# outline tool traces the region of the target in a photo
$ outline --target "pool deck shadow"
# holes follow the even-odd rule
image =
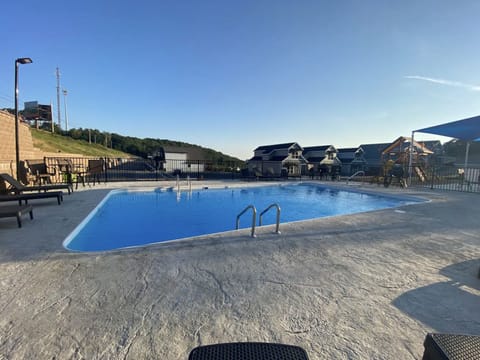
[[[408,291],[404,293],[393,301],[393,305],[411,317],[418,320],[436,332],[447,333],[470,334],[479,335],[480,323],[480,313],[478,310],[478,304],[480,304],[480,281],[477,276],[480,266],[480,259],[475,259],[447,266],[446,275],[444,269],[439,271],[447,276],[453,272],[454,276],[452,279],[431,284]]]
[[[248,229],[187,240],[118,251],[90,253],[72,253],[62,248],[61,242],[101,200],[111,188],[130,184],[110,184],[83,189],[66,197],[62,206],[43,201],[34,207],[35,220],[25,219],[22,230],[6,219],[0,220],[0,313],[0,351],[6,358],[67,359],[186,359],[191,348],[203,344],[234,341],[265,341],[295,344],[306,349],[311,359],[341,358],[358,359],[421,359],[425,334],[429,331],[456,332],[463,329],[480,335],[480,319],[475,312],[479,302],[480,280],[475,276],[480,264],[479,209],[478,195],[409,189],[406,193],[427,198],[431,202],[385,210],[281,225],[282,235],[272,234],[272,226],[259,228],[257,238],[250,238]],[[401,194],[405,191],[365,186],[370,190]],[[222,182],[204,182],[197,186],[225,186]]]

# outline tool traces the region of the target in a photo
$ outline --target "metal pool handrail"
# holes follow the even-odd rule
[[[365,172],[363,171],[358,171],[352,175],[351,176],[347,178],[346,184],[348,184],[348,182],[356,176],[362,174],[360,175],[365,176]],[[362,178],[362,183],[363,181],[363,176]]]
[[[269,206],[263,211],[261,213],[259,217],[259,226],[262,226],[262,216],[269,210],[274,207],[276,207],[277,211],[276,220],[276,231],[274,231],[278,234],[282,234],[281,233],[279,230],[280,219],[281,209],[279,205],[275,203],[274,203]]]
[[[256,213],[257,213],[256,209],[254,205],[248,205],[238,216],[237,214],[236,223],[236,230],[240,229],[239,228],[239,224],[240,218],[247,210],[252,209],[252,222],[251,233],[251,237],[256,237],[255,233]]]

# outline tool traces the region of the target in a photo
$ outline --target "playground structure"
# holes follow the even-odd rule
[[[409,137],[404,137],[402,136],[398,138],[382,151],[383,173],[384,183],[385,187],[389,186],[394,178],[398,179],[400,186],[405,187],[406,185],[405,176],[416,176],[421,183],[425,183],[428,179],[426,169],[429,162],[429,157],[435,153],[426,147],[423,143],[418,142]],[[409,169],[409,164],[411,160],[411,169]]]

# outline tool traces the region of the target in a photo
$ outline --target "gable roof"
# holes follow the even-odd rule
[[[417,142],[421,143],[430,150],[436,153],[441,151],[438,150],[442,150],[442,146],[440,141],[438,140],[428,140],[426,141],[419,141]]]
[[[404,151],[408,150],[412,139],[409,137],[405,137],[401,136],[398,138],[387,147],[383,150],[382,155],[390,152],[396,149],[396,148],[400,149],[404,149]],[[413,145],[416,151],[425,154],[431,154],[434,153],[430,150],[423,144],[413,140]]]
[[[304,153],[307,153],[311,151],[324,151],[328,149],[329,147],[333,147],[333,145],[322,145],[321,146],[317,146],[303,147]]]
[[[180,147],[168,146],[164,146],[163,148],[164,154],[169,153],[186,154],[188,160],[205,160],[205,157],[203,152],[202,149],[194,147]]]
[[[362,144],[358,147],[361,147],[364,151],[364,155],[363,155],[366,161],[373,164],[377,163],[381,163],[381,159],[383,150],[388,147],[391,143],[376,143],[374,144]]]
[[[295,142],[291,142],[289,143],[276,144],[270,145],[266,145],[257,147],[254,151],[262,150],[264,153],[268,153],[278,149],[283,149],[287,148],[287,149],[292,147],[295,145],[296,145],[301,149],[303,148]]]
[[[342,149],[337,149],[338,152],[337,155],[338,158],[343,161],[348,159],[353,160],[357,151],[360,148],[340,148]]]
[[[350,152],[354,153],[361,147],[356,147],[352,148],[341,148],[337,149],[337,150],[339,154],[341,153],[345,153]]]

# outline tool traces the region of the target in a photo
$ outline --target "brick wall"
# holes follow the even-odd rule
[[[0,160],[5,161],[15,161],[16,156],[15,153],[15,117],[7,112],[0,111]],[[21,123],[19,125],[19,137],[20,159],[43,158],[43,153],[39,150],[34,148],[29,126]]]
[[[9,113],[0,110],[0,172],[6,172],[12,174],[16,174],[16,162],[15,139],[15,117]],[[35,148],[33,142],[29,126],[20,122],[19,127],[19,138],[20,160],[35,159],[42,159],[46,156],[57,156],[60,154],[54,153],[47,153]],[[83,155],[75,154],[70,154],[62,153],[61,156],[72,157],[80,157]]]

